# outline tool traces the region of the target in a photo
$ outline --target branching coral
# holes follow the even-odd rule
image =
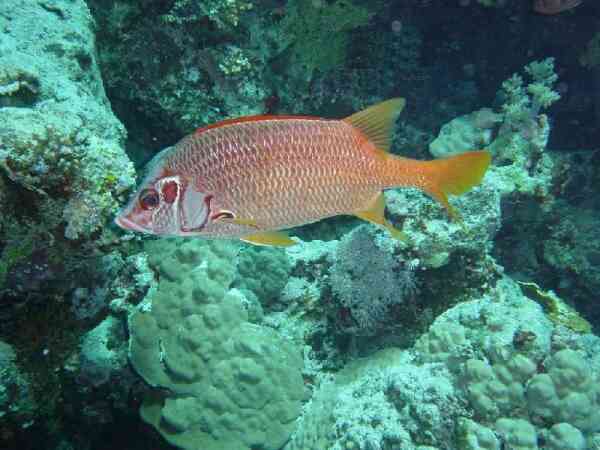
[[[548,58],[542,61],[535,61],[526,66],[525,70],[531,79],[530,83],[526,85],[523,78],[519,74],[515,74],[502,84],[502,90],[506,99],[502,107],[504,114],[504,123],[514,128],[520,128],[524,122],[528,122],[534,119],[542,109],[546,109],[561,98],[557,91],[551,90],[558,77],[554,71],[554,58]]]
[[[554,58],[548,58],[541,61],[534,61],[524,68],[530,79],[528,84],[521,75],[515,74],[502,84],[502,89],[499,94],[503,101],[502,107],[503,119],[498,138],[490,145],[490,149],[497,159],[507,162],[517,163],[524,168],[532,164],[532,160],[539,160],[546,146],[550,131],[550,125],[548,117],[540,112],[548,108],[560,99],[560,94],[552,89],[558,78],[554,70]],[[534,181],[539,185],[539,180],[529,180]]]

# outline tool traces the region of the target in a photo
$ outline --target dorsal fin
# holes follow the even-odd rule
[[[319,117],[294,115],[254,115],[250,116],[245,116],[231,119],[227,119],[202,127],[197,129],[194,134],[198,134],[213,129],[229,125],[251,122],[297,119],[304,120],[328,120]]]
[[[394,124],[398,116],[404,108],[406,101],[402,98],[393,98],[370,107],[362,111],[356,113],[344,119],[344,121],[359,129],[366,137],[371,142],[378,148],[385,151],[389,151]]]

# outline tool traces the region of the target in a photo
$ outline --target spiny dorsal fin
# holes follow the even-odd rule
[[[362,111],[356,113],[343,120],[362,131],[368,139],[371,142],[378,148],[387,152],[390,147],[392,133],[396,119],[403,109],[406,103],[403,98],[393,98],[370,107]]]
[[[319,117],[296,115],[251,115],[249,116],[244,116],[230,119],[226,119],[197,129],[193,134],[197,135],[216,128],[232,125],[251,122],[282,121],[293,119],[311,120],[320,121],[325,119]]]

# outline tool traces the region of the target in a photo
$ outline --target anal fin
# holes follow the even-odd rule
[[[297,242],[292,239],[287,235],[282,232],[272,231],[270,232],[263,232],[249,235],[239,238],[243,241],[248,242],[256,245],[269,246],[274,246],[285,247],[295,245]]]
[[[404,242],[408,242],[408,236],[403,232],[394,227],[390,222],[386,220],[384,216],[385,208],[385,198],[383,192],[380,192],[377,196],[371,203],[366,210],[353,213],[358,217],[364,220],[383,227],[387,229],[393,237]]]

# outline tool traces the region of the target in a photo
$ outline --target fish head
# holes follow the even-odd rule
[[[195,187],[193,180],[183,175],[174,173],[159,166],[151,169],[130,200],[115,219],[115,223],[120,227],[127,230],[162,236],[185,236],[201,234],[209,221],[212,196]]]

